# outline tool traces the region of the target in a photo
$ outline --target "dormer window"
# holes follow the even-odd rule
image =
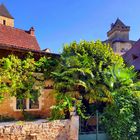
[[[138,58],[139,57],[134,54],[132,54],[132,59],[134,60]]]
[[[3,25],[6,25],[6,20],[3,20]]]

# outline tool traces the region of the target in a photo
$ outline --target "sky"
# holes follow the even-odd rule
[[[35,33],[39,44],[41,49],[50,48],[51,52],[56,53],[60,53],[62,50],[64,44],[69,43],[73,41],[87,40],[88,41],[95,40],[93,41],[99,40],[103,40],[101,41],[108,39],[106,34],[110,27],[111,23],[114,23],[117,18],[119,18],[127,25],[131,27],[130,34],[130,40],[138,40],[140,37],[140,0],[0,0],[0,3],[4,3],[7,8],[11,14],[15,19],[15,27],[20,29],[29,30],[32,25],[35,29]]]

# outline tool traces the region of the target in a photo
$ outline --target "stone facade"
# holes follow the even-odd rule
[[[78,140],[79,124],[79,117],[77,116],[72,116],[71,120],[58,120],[50,122],[46,122],[46,119],[43,123],[43,121],[29,122],[18,122],[3,124],[0,123],[0,140]]]
[[[14,19],[7,9],[4,4],[0,4],[0,24],[8,26],[14,27]]]
[[[111,28],[110,29],[107,33],[107,37],[109,38],[102,43],[106,43],[110,45],[115,53],[117,53],[121,55],[125,53],[132,48],[132,47],[135,42],[135,41],[130,40],[129,37],[130,26],[126,26],[120,19],[117,19],[116,22],[111,24]]]
[[[117,53],[122,54],[126,52],[132,48],[132,44],[128,42],[116,42],[112,44],[112,48],[115,53]]]
[[[0,24],[5,24],[3,25],[14,27],[14,19],[12,19],[2,16],[0,16]]]
[[[55,100],[53,92],[54,92],[53,89],[49,88],[51,89],[47,88],[49,89],[43,89],[41,93],[41,96],[39,98],[39,109],[35,109],[25,110],[26,112],[30,113],[30,114],[40,118],[46,118],[50,116],[50,107],[55,104]],[[11,117],[17,119],[23,119],[22,111],[20,110],[16,110],[16,101],[15,97],[9,97],[9,95],[7,94],[5,94],[5,98],[0,104],[0,115],[2,116],[6,116]],[[48,82],[47,80],[45,84],[46,86],[47,87],[52,87],[53,82],[48,80]]]

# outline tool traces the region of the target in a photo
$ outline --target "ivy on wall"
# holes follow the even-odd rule
[[[22,100],[23,99],[29,98],[33,100],[34,100],[40,96],[40,92],[44,85],[44,75],[40,74],[40,72],[42,72],[40,68],[42,63],[41,62],[43,58],[42,57],[39,61],[35,61],[32,54],[30,52],[24,60],[19,59],[18,57],[14,55],[10,55],[6,58],[4,58],[0,59],[0,100],[1,102],[4,98],[6,93],[9,96],[13,96],[17,98]],[[20,108],[24,111],[24,104],[21,103]]]

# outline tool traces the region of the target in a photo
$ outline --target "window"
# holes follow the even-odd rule
[[[29,99],[29,109],[38,109],[39,107],[39,100],[37,99],[31,100],[33,99]]]
[[[16,109],[26,109],[26,99],[18,99],[17,97],[16,102]]]
[[[122,47],[121,52],[126,52],[126,50],[127,49],[123,48]]]
[[[15,109],[17,112],[19,110],[20,111],[23,107],[25,111],[36,110],[40,110],[40,97],[36,99],[20,99],[16,98]]]
[[[6,20],[3,20],[3,25],[6,25]]]
[[[132,54],[132,59],[134,60],[138,58],[138,56],[134,54]]]

